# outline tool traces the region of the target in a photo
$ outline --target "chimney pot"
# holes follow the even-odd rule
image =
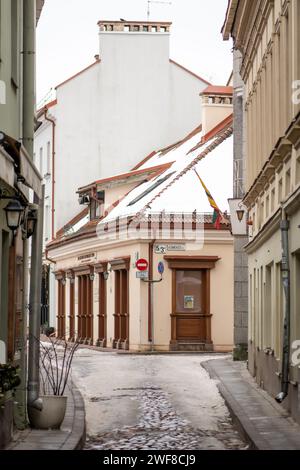
[[[216,86],[210,85],[200,94],[202,98],[202,123],[203,135],[207,134],[223,120],[230,115],[233,111],[232,101],[233,97],[233,88],[228,86]]]

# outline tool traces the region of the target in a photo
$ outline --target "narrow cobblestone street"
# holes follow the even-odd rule
[[[227,409],[214,381],[210,379],[207,373],[201,366],[201,362],[217,356],[183,355],[125,355],[113,353],[101,353],[86,349],[79,349],[73,368],[73,379],[83,395],[85,401],[87,425],[87,438],[86,449],[111,450],[169,450],[206,449],[210,450],[223,449],[244,449],[248,447],[233,426]]]

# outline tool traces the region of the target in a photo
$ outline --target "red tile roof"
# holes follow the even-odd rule
[[[57,99],[54,100],[50,102],[45,104],[43,107],[36,111],[36,115],[39,117],[47,110],[52,107],[56,106],[57,104]]]
[[[217,86],[209,85],[206,89],[201,92],[201,95],[233,95],[233,87],[229,86]]]
[[[160,153],[164,153],[169,151],[178,147],[187,141],[192,137],[198,133],[200,133],[202,129],[202,124],[200,124],[182,139],[179,141],[164,148],[152,152],[134,167],[133,170],[136,170],[142,166],[156,154]]]
[[[98,180],[86,186],[79,188],[78,192],[82,192],[89,189],[94,186],[107,183],[111,183],[111,182],[123,180],[133,176],[137,176],[145,174],[150,173],[152,178],[160,174],[171,166],[174,162],[170,162],[165,164],[147,168],[136,170],[121,174],[106,178]]]
[[[205,79],[191,71],[185,67],[178,63],[172,59],[169,59],[169,62],[174,64],[188,73],[192,75],[196,78],[209,85],[211,85],[212,84]]]
[[[231,125],[232,125],[233,121],[233,113],[232,113],[221,122],[214,128],[208,132],[205,136],[203,136],[202,141],[203,145],[205,143],[216,136],[225,129]]]
[[[60,229],[58,230],[56,234],[56,238],[58,238],[64,235],[66,229],[71,226],[75,225],[77,223],[88,214],[90,208],[86,207],[79,213],[69,221]]]
[[[133,171],[137,170],[142,166],[158,152],[155,151],[153,151],[148,155],[140,162],[133,168],[132,169],[131,171]]]
[[[55,89],[57,89],[67,83],[80,75],[89,69],[96,65],[100,63],[101,61],[100,59],[96,59],[93,63],[81,70],[77,73],[65,80],[56,86]]]
[[[96,61],[91,64],[78,72],[65,80],[56,86],[55,89],[57,89],[72,80],[86,71],[92,67],[102,61],[100,60],[102,59],[96,59]],[[174,64],[193,76],[198,79],[209,85],[212,85],[208,81],[188,69],[175,61],[169,58],[169,62]],[[168,24],[170,23],[165,23]]]

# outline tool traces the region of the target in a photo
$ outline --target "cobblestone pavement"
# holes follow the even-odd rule
[[[208,376],[201,366],[199,356],[168,357],[156,356],[127,356],[98,354],[99,366],[93,352],[80,355],[76,358],[74,373],[77,385],[81,390],[85,399],[87,412],[87,427],[88,435],[85,450],[187,450],[246,449],[247,446],[233,426],[228,412],[214,382]],[[98,369],[103,378],[94,378],[94,387],[89,381]],[[108,369],[112,383],[111,389],[107,381]],[[183,384],[178,377],[181,368],[183,377]],[[112,361],[114,365],[114,374],[112,374]],[[177,379],[173,375],[177,369]],[[118,373],[120,383],[118,388]],[[125,364],[128,368],[126,375]],[[101,393],[95,393],[98,389]],[[106,371],[105,362],[108,367]]]

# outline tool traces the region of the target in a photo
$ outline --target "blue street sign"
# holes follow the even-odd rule
[[[158,271],[161,276],[164,272],[164,268],[165,270],[164,265],[164,263],[163,262],[159,262],[158,267]]]

